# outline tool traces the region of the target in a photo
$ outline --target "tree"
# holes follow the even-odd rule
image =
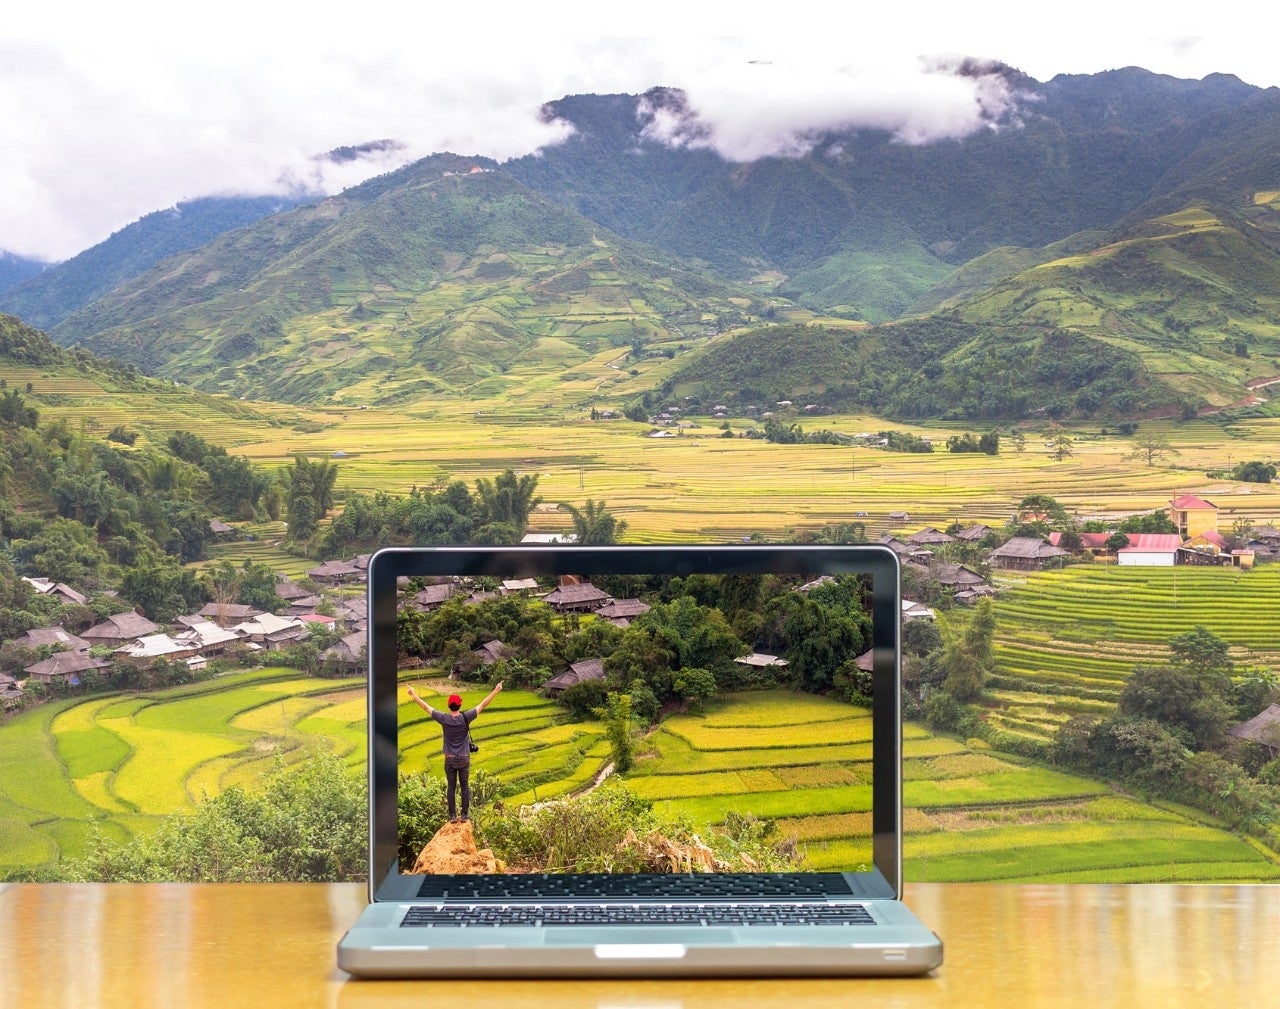
[[[631,699],[630,695],[610,691],[606,696],[605,705],[595,710],[595,714],[606,723],[608,737],[611,747],[613,764],[616,772],[625,773],[634,765],[635,739],[631,715]]]
[[[1274,480],[1277,474],[1277,469],[1276,465],[1255,460],[1238,464],[1232,471],[1232,478],[1239,481],[1268,484]]]
[[[1074,440],[1064,431],[1060,431],[1053,436],[1050,457],[1060,463],[1074,454]]]
[[[1159,668],[1139,667],[1130,675],[1121,694],[1117,709],[1119,714],[1154,721],[1173,732],[1185,743],[1199,749],[1217,742],[1224,732],[1232,714],[1231,708],[1221,697],[1207,689],[1205,683],[1186,668]]]
[[[1151,467],[1172,457],[1181,455],[1181,451],[1173,447],[1165,435],[1154,433],[1149,433],[1134,438],[1134,448],[1123,456],[1124,460],[1144,460],[1147,466]]]
[[[582,511],[569,504],[562,505],[572,516],[577,542],[582,545],[615,545],[627,528],[627,522],[609,513],[603,500],[595,501],[588,499]]]
[[[476,480],[476,495],[480,512],[479,525],[505,525],[514,528],[522,536],[527,528],[529,514],[543,500],[535,495],[538,479],[536,474],[517,476],[512,469],[508,469],[494,479],[480,478]]]
[[[300,454],[295,456],[293,468],[282,470],[281,477],[286,489],[286,504],[289,526],[288,536],[291,540],[302,541],[309,540],[318,527],[319,522],[334,504],[334,489],[338,469],[336,463],[325,461],[315,462]]]
[[[990,599],[981,599],[963,631],[944,646],[944,663],[948,671],[942,687],[957,700],[963,702],[974,700],[981,695],[987,675],[992,671],[994,664],[993,646],[995,625],[995,615]]]
[[[1234,668],[1234,663],[1229,656],[1229,645],[1202,625],[1197,625],[1191,630],[1169,639],[1173,662],[1180,667],[1186,668],[1199,678],[1219,681],[1230,676]]]

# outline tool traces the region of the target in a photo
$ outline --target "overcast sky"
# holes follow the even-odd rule
[[[536,118],[541,103],[573,93],[642,92],[656,85],[681,87],[711,131],[710,142],[729,158],[802,153],[806,131],[830,125],[883,127],[911,144],[958,136],[983,126],[1012,100],[995,78],[961,78],[938,70],[956,55],[1003,61],[1039,79],[1134,65],[1188,79],[1224,71],[1263,88],[1280,85],[1274,26],[1254,2],[1170,3],[1162,7],[1082,0],[1064,5],[935,2],[856,4],[796,0],[709,5],[724,12],[715,18],[690,0],[648,0],[605,12],[603,3],[406,2],[317,0],[286,13],[270,0],[222,0],[212,5],[47,0],[7,8],[0,31],[0,250],[51,260],[65,259],[150,211],[201,195],[267,193],[301,185],[332,191],[436,150],[511,158],[559,141],[565,130]],[[321,151],[385,138],[404,145],[382,159],[336,166],[314,160]],[[658,119],[654,135],[677,141],[674,124]]]

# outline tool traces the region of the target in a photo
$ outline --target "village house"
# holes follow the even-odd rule
[[[365,571],[352,562],[346,561],[330,560],[308,570],[307,577],[317,582],[333,585],[346,584],[360,581],[365,576]]]
[[[414,605],[419,611],[426,612],[437,609],[445,603],[455,592],[455,585],[451,583],[441,583],[427,586],[413,596]]]
[[[143,668],[147,668],[160,658],[177,661],[184,660],[196,655],[198,651],[197,647],[189,641],[178,641],[163,632],[145,636],[116,649],[114,654],[125,660],[129,660]]]
[[[223,602],[210,602],[200,609],[197,615],[202,618],[216,623],[222,627],[229,627],[260,615],[264,611],[248,605]]]
[[[539,587],[536,579],[532,578],[527,578],[523,579],[513,579],[503,580],[500,585],[500,591],[503,595],[521,592],[532,591],[536,591]]]
[[[135,611],[130,610],[112,616],[83,632],[80,636],[92,645],[101,645],[115,648],[141,637],[159,632],[161,627]]]
[[[603,658],[590,658],[571,664],[570,669],[548,680],[544,685],[544,689],[547,694],[553,697],[557,696],[567,688],[586,681],[604,679]]]
[[[55,583],[46,578],[38,577],[34,578],[25,576],[21,579],[31,586],[38,594],[59,599],[64,605],[69,604],[87,605],[87,597],[64,583]]]
[[[342,601],[335,605],[335,614],[350,632],[366,631],[368,623],[368,601],[363,595]]]
[[[91,647],[90,642],[79,636],[72,634],[59,625],[54,627],[34,629],[26,632],[14,639],[14,644],[32,649],[47,648],[71,651],[86,651]]]
[[[288,606],[282,615],[297,618],[316,613],[317,608],[323,603],[323,597],[316,595],[298,597],[290,601]]]
[[[943,588],[955,592],[967,589],[971,590],[979,586],[987,587],[986,579],[979,573],[961,564],[940,564],[931,573]]]
[[[232,650],[238,650],[243,640],[234,630],[222,627],[211,621],[206,620],[191,624],[181,631],[173,635],[174,641],[193,647],[197,654],[209,657],[216,657]]]
[[[343,669],[358,671],[367,665],[367,633],[359,630],[345,636],[333,645],[320,653],[320,658],[327,663],[331,663]]]
[[[21,701],[23,695],[21,684],[11,675],[0,673],[0,709],[8,711],[17,707]]]
[[[1111,537],[1112,533],[1102,532],[1081,532],[1077,534],[1080,542],[1080,546],[1076,553],[1087,553],[1095,557],[1100,557],[1108,554],[1107,540]],[[1051,545],[1058,547],[1062,547],[1063,532],[1054,531],[1049,534],[1048,540]]]
[[[311,597],[312,593],[285,577],[281,576],[274,587],[275,595],[284,602],[291,603],[299,599]]]
[[[735,658],[733,662],[758,669],[774,667],[783,669],[789,665],[788,661],[777,656],[765,653],[753,653]]]
[[[561,585],[544,597],[544,601],[560,612],[592,612],[613,601],[612,597],[589,583],[582,583]]]
[[[921,603],[903,598],[901,602],[901,619],[904,623],[914,619],[936,619],[936,613],[930,608]]]
[[[1232,726],[1227,731],[1231,735],[1260,744],[1268,748],[1273,757],[1280,753],[1280,704],[1271,704],[1262,712],[1250,719]]]
[[[597,616],[608,620],[616,626],[629,627],[631,620],[648,612],[651,607],[639,599],[621,599],[612,601],[595,611]]]
[[[989,558],[992,567],[1007,570],[1040,570],[1068,555],[1068,551],[1061,549],[1038,537],[1014,537],[992,552]]]
[[[905,541],[908,544],[919,546],[941,546],[955,541],[954,537],[933,527],[928,527],[908,536]]]
[[[236,625],[232,630],[244,640],[268,648],[281,647],[306,638],[309,632],[305,624],[299,619],[282,617],[267,613],[263,613],[252,619]]]
[[[954,538],[958,541],[969,543],[978,543],[993,531],[992,528],[984,524],[979,523],[960,530],[954,534]]]
[[[1218,509],[1216,505],[1187,493],[1176,498],[1170,504],[1170,517],[1182,538],[1186,539],[1207,531],[1218,531]]]
[[[41,661],[23,668],[30,680],[38,683],[51,684],[60,682],[72,685],[79,685],[82,675],[87,672],[107,669],[111,664],[109,660],[94,657],[88,652],[59,652]]]
[[[1128,533],[1129,545],[1117,550],[1117,563],[1123,566],[1174,566],[1178,551],[1182,543],[1182,537],[1177,534]]]

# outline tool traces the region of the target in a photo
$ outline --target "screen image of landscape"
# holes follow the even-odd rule
[[[612,872],[803,870],[866,870],[872,859],[872,636],[866,575],[816,578],[798,575],[613,576],[546,584],[516,582],[501,596],[498,584],[412,584],[401,593],[399,619],[400,869],[424,872],[493,871]],[[447,697],[459,693],[466,716],[499,680],[504,686],[468,727],[478,750],[470,755],[471,822],[462,846],[471,863],[461,864],[454,848],[426,845],[447,815],[437,791],[447,776],[441,725],[406,693],[411,690],[447,718]],[[568,657],[563,669],[543,682],[538,668],[556,652]],[[824,696],[805,688],[838,684],[845,696]]]

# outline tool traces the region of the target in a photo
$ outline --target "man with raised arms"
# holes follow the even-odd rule
[[[449,712],[443,712],[435,709],[421,699],[413,687],[408,688],[408,696],[442,726],[447,789],[448,814],[450,822],[468,821],[469,817],[470,794],[469,775],[471,749],[469,725],[493,700],[504,686],[500,681],[488,695],[473,708],[466,711],[461,711],[462,701],[458,694],[450,695],[447,701]],[[459,783],[461,787],[461,817],[457,815],[456,795]]]

